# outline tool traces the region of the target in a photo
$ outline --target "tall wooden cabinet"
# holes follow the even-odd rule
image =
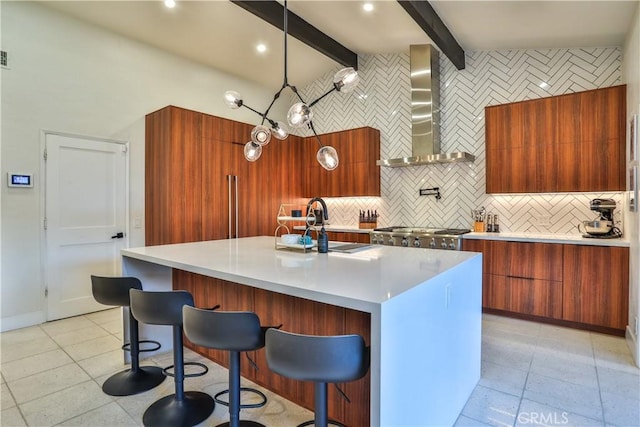
[[[289,159],[300,157],[300,137],[292,136],[285,141],[275,141],[266,146],[259,161],[251,163],[244,159],[243,149],[253,126],[172,106],[169,106],[146,116],[146,144],[145,161],[146,245],[153,245],[272,234],[277,224],[275,218],[279,203],[296,200],[301,195],[301,181],[289,179],[294,168]]]
[[[623,191],[625,187],[625,155],[626,85],[494,106],[485,107],[486,167],[487,172],[486,193],[590,192],[605,191]]]

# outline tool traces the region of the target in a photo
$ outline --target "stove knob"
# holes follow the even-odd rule
[[[418,237],[417,237],[414,239],[413,246],[419,248],[421,245],[421,243]]]
[[[407,237],[403,237],[401,244],[404,247],[408,247],[409,245],[409,243]]]
[[[450,248],[448,249],[454,250],[456,249],[456,245],[454,239],[451,239],[451,240],[448,246]]]
[[[440,245],[442,249],[447,249],[447,245],[446,241],[443,240]]]
[[[388,240],[388,245],[393,246],[394,246],[394,240],[391,236]]]
[[[436,243],[434,238],[432,238],[429,244],[430,248],[431,248],[435,249],[436,247]]]

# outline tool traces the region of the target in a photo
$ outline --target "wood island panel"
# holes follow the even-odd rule
[[[370,345],[371,314],[251,287],[180,270],[173,269],[173,288],[185,290],[193,293],[196,307],[207,308],[220,304],[220,311],[253,311],[260,317],[262,326],[275,326],[282,325],[282,330],[303,334],[326,335],[361,334]],[[259,367],[256,371],[242,358],[242,376],[263,386],[283,397],[311,410],[314,403],[313,384],[308,382],[294,381],[271,372],[267,365],[264,349],[249,353]],[[362,426],[369,425],[370,415],[370,373],[363,378],[357,381],[339,385],[351,401],[347,402],[339,395],[334,386],[329,385],[329,417],[350,426]],[[194,345],[185,338],[185,346],[224,366],[228,366],[228,358],[226,352],[209,349]]]

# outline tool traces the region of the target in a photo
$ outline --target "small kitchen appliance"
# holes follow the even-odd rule
[[[614,211],[617,203],[612,199],[597,198],[590,201],[590,207],[591,210],[599,213],[599,218],[592,221],[584,221],[578,225],[579,231],[584,232],[583,237],[588,238],[619,238],[622,234],[619,228],[614,226]],[[583,231],[581,227],[585,228]]]

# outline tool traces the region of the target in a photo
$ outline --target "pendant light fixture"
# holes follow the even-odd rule
[[[351,67],[340,69],[334,76],[332,88],[312,102],[307,104],[298,92],[296,87],[289,84],[287,76],[287,51],[288,17],[287,0],[284,4],[284,76],[282,86],[275,94],[270,104],[264,113],[257,110],[245,104],[240,93],[231,90],[224,93],[224,101],[232,109],[244,107],[263,117],[261,123],[254,128],[251,133],[251,140],[245,144],[244,153],[246,160],[253,162],[259,159],[264,146],[270,142],[272,136],[280,140],[286,139],[289,134],[287,127],[283,122],[270,119],[268,115],[270,110],[284,89],[288,88],[295,94],[299,101],[290,107],[287,116],[287,121],[290,128],[300,129],[307,128],[313,132],[320,147],[316,156],[318,162],[327,170],[334,170],[339,164],[338,152],[332,147],[323,145],[313,126],[313,112],[312,107],[322,99],[334,91],[349,93],[357,86],[359,79],[358,72]]]

